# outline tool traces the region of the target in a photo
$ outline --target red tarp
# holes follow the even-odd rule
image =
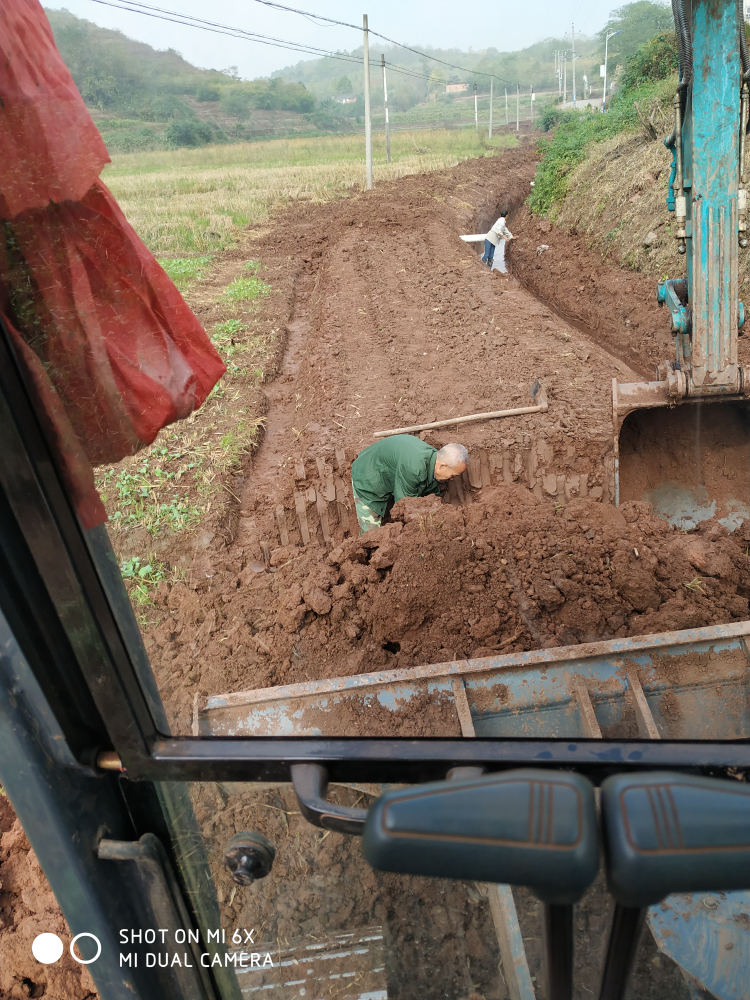
[[[55,46],[51,30],[38,0],[1,0],[0,17],[0,216],[7,224],[0,236],[0,305],[46,426],[60,455],[64,473],[85,528],[102,522],[107,517],[94,487],[90,464],[112,463],[152,442],[161,428],[198,408],[226,369],[201,326],[163,270],[133,230],[97,174],[110,157]]]

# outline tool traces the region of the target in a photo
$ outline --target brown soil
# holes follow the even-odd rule
[[[679,482],[697,492],[704,488],[707,495],[716,501],[716,518],[729,514],[728,501],[747,498],[750,494],[750,437],[748,433],[748,412],[745,404],[716,402],[707,404],[695,403],[677,408],[637,411],[626,418],[620,440],[621,498],[626,500],[642,496],[666,481]]]
[[[510,484],[483,489],[481,497],[462,507],[425,498],[396,505],[392,517],[406,518],[333,549],[312,548],[274,573],[246,571],[204,594],[200,602],[184,584],[162,592],[168,617],[153,636],[163,642],[161,681],[176,725],[186,726],[192,699],[177,679],[200,662],[200,688],[216,693],[490,654],[680,629],[745,619],[748,615],[746,543],[713,522],[699,535],[671,531],[665,521],[653,517],[648,504],[628,503],[619,509],[590,500],[572,500],[565,508],[535,497],[526,487]],[[392,712],[375,708],[362,711],[369,735],[392,734]],[[357,719],[347,717],[336,721],[336,732],[347,736],[359,731]],[[408,735],[420,735],[411,710]],[[289,555],[282,550],[273,554],[276,561]]]
[[[72,939],[61,911],[7,797],[0,798],[0,967],[0,996],[5,1000],[96,1000],[97,995],[94,984],[86,968],[76,963],[66,951],[58,962],[52,965],[42,965],[35,960],[31,951],[32,942],[39,933],[54,932],[66,943]]]
[[[175,733],[191,731],[194,697],[393,667],[747,619],[747,543],[711,521],[690,535],[670,530],[643,502],[611,507],[611,380],[636,381],[669,352],[665,315],[654,308],[652,282],[584,255],[585,248],[530,219],[521,206],[535,169],[535,146],[530,142],[494,158],[466,162],[446,173],[408,177],[331,205],[292,205],[265,234],[250,236],[243,254],[262,259],[265,274],[283,276],[275,300],[287,347],[277,378],[266,387],[265,440],[235,479],[219,525],[169,543],[169,560],[187,570],[184,582],[160,585],[153,602],[158,621],[144,637]],[[486,902],[467,912],[465,887],[375,874],[359,860],[357,841],[322,835],[300,821],[291,792],[249,789],[216,813],[208,789],[195,788],[197,813],[217,859],[228,834],[250,827],[285,845],[273,877],[246,892],[222,895],[225,911],[283,943],[325,927],[388,925],[398,943],[388,983],[414,984],[415,967],[440,996],[503,995]],[[427,434],[435,446],[456,438],[491,462],[471,489],[467,480],[444,497],[405,502],[394,508],[391,523],[361,539],[345,537],[342,515],[355,525],[348,484],[350,462],[376,430],[531,403],[528,387],[538,376],[548,389],[549,411]],[[483,231],[505,203],[512,206],[511,278],[489,272],[457,235]],[[332,542],[325,545],[316,503],[306,500],[311,542],[303,547],[295,512],[294,491],[323,490],[332,473],[346,494],[337,512],[330,505]],[[640,996],[661,996],[655,961]],[[602,940],[601,916],[586,918],[585,935]],[[340,718],[340,732],[360,732],[361,717]],[[283,507],[289,544],[281,546],[276,510]],[[448,725],[436,704],[429,726]],[[426,731],[413,717],[403,736]]]
[[[685,554],[688,537],[671,531],[642,504],[610,507],[611,380],[635,381],[648,366],[657,313],[638,276],[599,262],[595,295],[579,276],[581,263],[575,252],[563,261],[550,251],[536,255],[543,233],[519,206],[511,215],[511,269],[529,283],[529,266],[558,309],[571,312],[597,334],[595,338],[562,320],[511,278],[488,272],[456,235],[483,230],[502,204],[521,205],[535,168],[535,148],[528,142],[498,157],[468,162],[442,174],[408,177],[334,204],[294,206],[250,246],[269,273],[285,274],[277,309],[286,322],[287,351],[276,380],[268,386],[265,438],[236,487],[235,530],[204,543],[188,539],[182,559],[190,570],[184,583],[162,584],[154,597],[160,623],[146,633],[147,646],[176,732],[190,731],[194,697],[488,653],[528,649],[744,619],[748,614],[744,546],[712,522],[704,523],[699,543],[706,550],[701,569]],[[294,507],[294,491],[323,490],[326,478],[334,475],[346,492],[351,461],[376,430],[532,402],[527,389],[540,376],[549,392],[549,412],[425,433],[436,446],[456,438],[497,465],[482,489],[454,489],[442,498],[403,503],[393,514],[394,523],[360,541],[346,537],[331,503],[331,544],[325,545],[314,496],[306,502],[312,543],[303,547]],[[275,510],[282,505],[290,543],[282,548]],[[263,544],[272,552],[271,572],[264,572]],[[686,588],[697,577],[706,578],[700,587]],[[306,480],[294,480],[301,462]],[[348,493],[348,523],[355,524]],[[356,721],[341,719],[342,733]],[[342,447],[348,461],[338,468]]]
[[[342,967],[328,968],[324,979],[312,963],[296,962],[293,980],[303,980],[308,1000],[321,1000],[335,996],[354,998],[374,987],[385,989],[392,1000],[406,1000],[418,994],[430,1000],[448,997],[465,1000],[471,997],[504,998],[507,994],[498,968],[499,953],[488,902],[470,883],[395,875],[372,870],[362,856],[360,839],[314,828],[302,819],[294,793],[288,786],[265,789],[239,784],[192,786],[195,809],[208,843],[214,847],[214,869],[228,926],[254,927],[260,951],[276,952],[304,942],[308,951],[338,933],[365,930],[383,935],[384,967],[380,983],[341,983]],[[246,890],[234,886],[220,862],[223,846],[233,834],[249,829],[259,831],[277,847],[272,875]],[[332,787],[328,800],[344,805],[366,807],[372,799],[350,788]],[[242,983],[243,987],[261,985],[261,975]],[[298,995],[296,989],[279,996]],[[328,981],[331,971],[339,982]]]
[[[512,270],[528,290],[609,352],[625,362],[645,380],[656,380],[655,366],[666,359],[674,360],[674,339],[671,333],[668,309],[658,306],[656,299],[657,280],[652,276],[618,266],[600,251],[590,236],[577,233],[576,228],[563,229],[544,219],[535,218],[524,205],[513,220],[512,233],[521,239],[512,246]],[[739,360],[742,365],[750,364],[750,341],[741,337],[738,342]],[[543,245],[549,248],[538,252]]]

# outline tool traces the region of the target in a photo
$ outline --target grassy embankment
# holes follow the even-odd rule
[[[142,624],[149,623],[151,589],[166,575],[183,572],[193,553],[185,538],[217,527],[226,508],[240,501],[231,477],[242,468],[243,456],[258,443],[263,422],[263,380],[274,374],[280,354],[287,286],[291,275],[272,272],[253,256],[251,227],[263,227],[276,209],[295,200],[325,202],[364,188],[364,139],[359,135],[116,155],[103,176],[130,221],[197,312],[229,369],[200,411],[162,431],[152,446],[115,465],[97,469],[97,481],[110,517],[110,530],[134,601],[139,605]],[[473,130],[420,132],[420,153],[407,133],[392,136],[393,163],[386,164],[383,136],[374,140],[374,174],[376,183],[417,172],[449,168],[467,157],[487,155],[516,144],[515,136],[495,137],[491,145]]]
[[[665,205],[672,155],[661,140],[672,131],[673,117],[672,103],[677,84],[675,35],[667,31],[647,41],[625,64],[618,94],[612,98],[607,114],[547,111],[546,120],[551,135],[540,143],[542,157],[529,204],[534,214],[546,216],[562,228],[589,235],[590,245],[621,265],[658,277],[684,275],[684,259],[679,257],[671,231],[671,218]]]

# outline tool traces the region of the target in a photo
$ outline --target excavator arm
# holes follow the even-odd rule
[[[743,368],[738,359],[738,340],[744,324],[744,305],[739,299],[738,254],[747,244],[747,180],[745,163],[750,67],[740,0],[672,0],[680,60],[680,78],[674,101],[674,128],[664,144],[674,152],[667,207],[674,216],[670,225],[680,253],[686,260],[686,277],[659,282],[656,301],[669,309],[675,346],[674,358],[658,365],[656,382],[613,385],[615,496],[620,500],[647,499],[677,526],[688,527],[707,517],[735,515],[731,524],[750,516],[750,479],[731,488],[716,475],[710,448],[728,433],[733,466],[750,458],[747,404],[750,394],[750,368]]]

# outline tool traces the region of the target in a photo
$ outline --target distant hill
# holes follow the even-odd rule
[[[380,106],[382,95],[381,53],[385,55],[387,62],[421,76],[415,77],[393,70],[388,71],[389,108],[402,113],[427,100],[450,101],[452,97],[444,92],[447,83],[466,83],[471,93],[476,83],[478,94],[490,93],[489,75],[493,75],[495,95],[502,94],[505,87],[515,95],[516,85],[528,92],[532,86],[539,92],[556,90],[558,85],[555,73],[555,52],[571,45],[563,39],[548,38],[516,52],[502,52],[493,47],[478,51],[463,52],[457,49],[423,49],[426,55],[463,68],[466,72],[424,58],[406,49],[383,45],[373,36],[370,46],[371,72],[371,91],[373,106]],[[364,78],[361,63],[363,52],[361,47],[344,54],[357,60],[350,64],[331,58],[302,61],[278,71],[273,78],[300,80],[320,103],[334,102],[339,94],[349,91],[360,98],[357,114],[361,115]],[[576,74],[581,94],[584,73],[592,83],[599,83],[600,44],[599,38],[576,37]],[[572,71],[568,62],[568,89],[571,89]],[[350,104],[350,114],[356,113]]]
[[[287,83],[283,79],[240,81],[235,68],[221,71],[199,69],[188,62],[176,50],[158,51],[147,44],[130,39],[120,31],[102,28],[65,10],[45,10],[60,51],[111,152],[243,141],[276,135],[314,132],[320,129],[313,115],[317,101],[302,83]]]
[[[65,10],[46,10],[58,47],[111,152],[236,142],[277,136],[350,130],[364,115],[363,95],[362,48],[341,54],[354,62],[332,58],[306,60],[274,73],[270,79],[240,80],[234,67],[221,71],[196,68],[174,50],[159,51],[116,30],[102,28]],[[480,51],[425,49],[426,54],[463,69],[446,66],[399,47],[382,47],[374,35],[371,44],[371,96],[376,123],[382,112],[381,50],[391,66],[388,77],[389,105],[398,117],[410,112],[403,121],[466,119],[468,112],[463,106],[476,85],[480,96],[489,93],[489,74],[494,75],[496,99],[501,100],[505,87],[512,98],[518,84],[528,103],[530,88],[557,94],[554,54],[570,43],[551,37],[517,52],[502,52],[492,46]],[[578,94],[582,97],[584,73],[598,95],[601,40],[579,36],[576,40]],[[653,10],[661,18],[663,6],[640,0],[615,13],[635,11],[642,20],[644,10],[653,21]],[[467,83],[468,96],[445,93],[446,83]],[[568,94],[571,90],[572,68],[568,61]]]

